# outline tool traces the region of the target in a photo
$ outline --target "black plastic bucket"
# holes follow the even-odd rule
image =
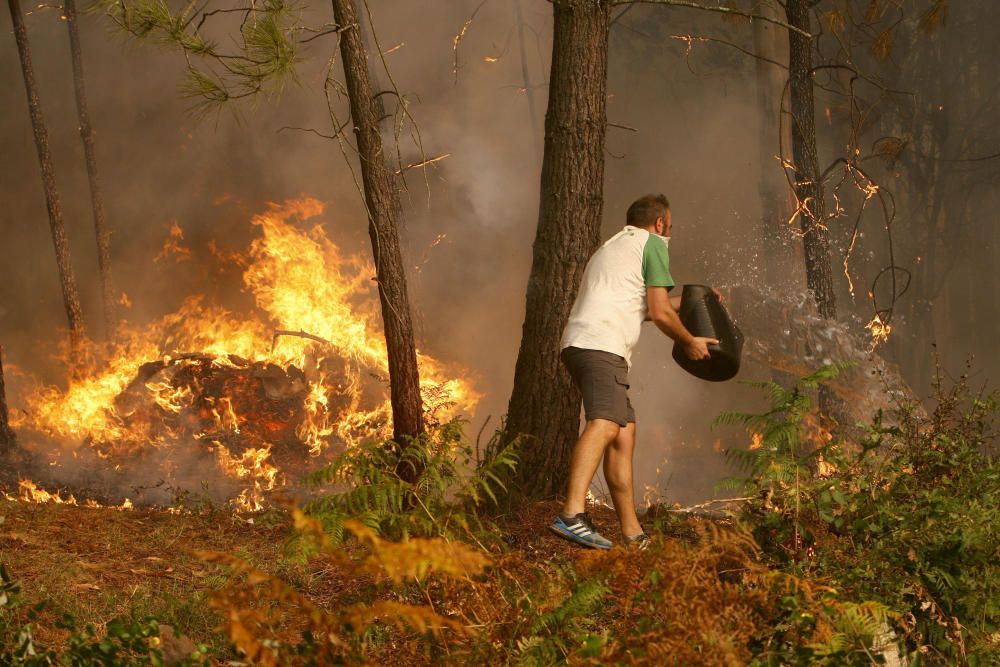
[[[709,344],[710,359],[692,360],[685,354],[681,345],[675,343],[672,354],[675,361],[684,369],[698,378],[709,381],[724,381],[733,378],[739,371],[742,347],[744,338],[740,329],[736,326],[725,307],[718,299],[710,287],[702,285],[684,285],[679,316],[682,323],[694,336],[719,339],[719,344]]]

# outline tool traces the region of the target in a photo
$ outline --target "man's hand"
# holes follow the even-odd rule
[[[721,293],[715,288],[710,288],[720,303],[724,303],[725,299]]]
[[[696,360],[710,357],[707,347],[708,343],[718,343],[717,339],[695,337],[685,328],[672,304],[665,287],[647,287],[647,305],[650,318],[662,332],[682,346],[688,357]]]
[[[692,337],[690,341],[683,346],[685,354],[692,360],[700,360],[710,358],[710,353],[708,349],[708,344],[719,344],[719,339],[700,337]]]

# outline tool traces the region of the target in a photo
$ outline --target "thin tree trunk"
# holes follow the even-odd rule
[[[518,471],[519,490],[532,497],[547,497],[563,491],[571,451],[579,432],[580,395],[560,361],[560,338],[582,278],[587,261],[599,244],[604,170],[607,62],[610,8],[608,0],[554,0],[554,34],[541,183],[540,210],[526,297],[526,311],[506,425],[506,438],[527,434]]]
[[[370,84],[367,56],[353,0],[332,0],[335,22],[343,28],[340,44],[346,84],[359,155],[369,222],[369,232],[374,256],[387,349],[394,439],[402,446],[407,440],[422,434],[424,426],[412,321],[405,274],[398,234],[398,225],[401,215],[399,193],[391,171],[386,162],[379,125],[378,105]]]
[[[521,68],[531,128],[531,137],[536,157],[538,159],[538,124],[534,90],[531,82],[526,53],[526,47],[524,33],[524,21],[521,0],[514,0]]]
[[[70,361],[73,375],[79,374],[83,366],[83,348],[85,340],[85,329],[80,301],[72,268],[68,243],[62,217],[61,205],[55,185],[54,171],[52,166],[48,143],[48,136],[35,84],[27,35],[18,0],[8,0],[17,45],[21,61],[29,109],[40,166],[64,303],[69,323],[70,343]]]
[[[6,454],[13,445],[15,440],[15,435],[9,424],[9,414],[6,400],[4,376],[3,363],[3,348],[0,346],[0,455]]]
[[[107,226],[103,198],[99,182],[94,141],[94,131],[90,122],[86,99],[82,55],[78,27],[78,19],[75,7],[75,0],[64,0],[64,9],[69,35],[74,85],[78,114],[80,135],[83,143],[91,197],[95,232],[98,251],[98,258],[106,339],[114,338],[115,329],[114,306],[115,302],[112,286],[110,258],[110,234]]]
[[[795,191],[801,210],[798,217],[803,238],[807,285],[813,296],[821,317],[833,320],[836,316],[836,300],[833,284],[828,233],[825,228],[825,211],[823,187],[820,178],[815,124],[814,87],[812,67],[812,40],[799,33],[789,29],[789,80]],[[789,24],[807,32],[811,30],[809,0],[786,0],[786,16]]]
[[[753,22],[754,50],[758,57],[755,62],[758,111],[760,115],[758,162],[758,191],[761,203],[760,238],[762,253],[761,261],[764,265],[761,276],[769,291],[788,281],[787,262],[787,222],[791,213],[788,191],[777,156],[781,145],[787,145],[786,137],[778,137],[783,128],[779,120],[786,73],[783,69],[768,60],[785,63],[786,57],[780,45],[780,28],[770,23],[758,20]],[[758,10],[763,14],[777,18],[777,8],[765,2]],[[783,129],[787,132],[787,124]]]

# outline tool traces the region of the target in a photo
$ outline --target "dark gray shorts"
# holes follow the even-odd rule
[[[581,392],[587,421],[600,418],[613,421],[623,427],[631,422],[635,422],[635,413],[627,393],[629,387],[628,367],[623,357],[604,351],[567,347],[561,351],[561,359]]]

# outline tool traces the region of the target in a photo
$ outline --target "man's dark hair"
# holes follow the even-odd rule
[[[666,212],[669,207],[669,203],[664,194],[648,194],[638,199],[630,205],[627,212],[626,219],[626,224],[640,228],[646,228],[650,227],[655,223],[657,218],[665,216]]]

